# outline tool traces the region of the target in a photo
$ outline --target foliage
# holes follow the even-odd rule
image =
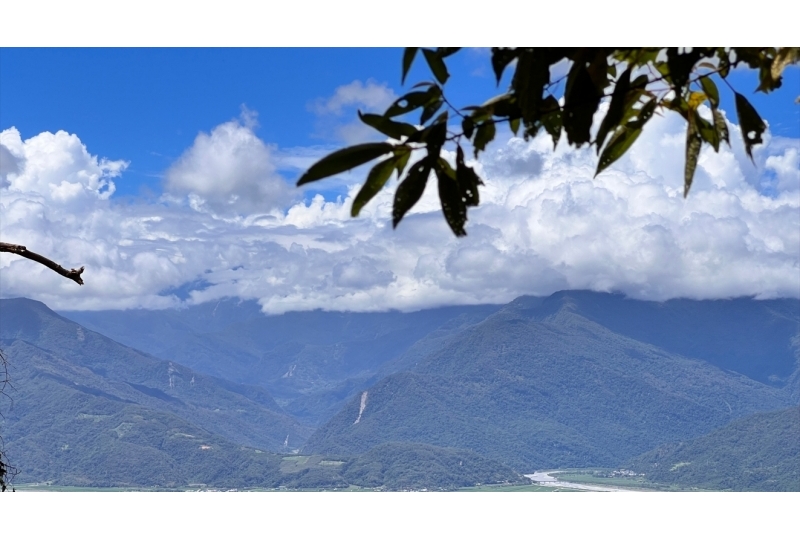
[[[468,450],[449,448],[442,448],[425,444],[393,442],[377,446],[360,456],[351,460],[343,467],[342,476],[348,483],[361,486],[394,490],[413,489],[451,489],[487,484],[530,484],[527,479],[509,468],[493,460],[488,459]]]
[[[796,406],[788,409],[751,415],[734,421],[723,427],[693,440],[661,446],[630,461],[626,467],[646,474],[646,478],[651,481],[683,487],[697,487],[718,490],[751,491],[800,491],[800,409]]]
[[[781,75],[785,67],[800,60],[800,48],[720,48],[492,48],[491,63],[499,86],[507,68],[513,71],[509,89],[479,105],[456,108],[444,93],[449,76],[446,60],[460,48],[420,49],[435,80],[419,83],[387,108],[383,115],[358,113],[362,122],[389,138],[391,142],[357,144],[337,151],[316,162],[297,180],[299,185],[335,175],[379,158],[352,204],[353,217],[384,187],[393,172],[401,181],[394,195],[393,222],[394,228],[420,199],[432,172],[436,176],[441,207],[446,221],[456,236],[466,235],[467,208],[479,205],[480,176],[466,163],[463,145],[471,144],[475,159],[496,136],[498,124],[507,124],[515,135],[521,131],[526,140],[543,131],[552,137],[555,148],[564,134],[568,145],[578,148],[586,144],[594,146],[599,157],[596,176],[626,153],[655,114],[676,113],[686,120],[684,196],[688,196],[701,148],[706,144],[718,152],[721,142],[729,143],[729,127],[720,109],[719,81],[723,82],[733,94],[746,152],[752,158],[752,148],[761,142],[766,125],[750,102],[732,87],[727,78],[731,70],[740,66],[758,71],[760,83],[756,90],[767,93],[781,86]],[[406,78],[420,48],[406,48],[402,62],[402,81]],[[567,76],[552,78],[552,68],[563,62],[570,66]],[[609,105],[599,125],[594,125],[594,117],[603,102]],[[455,164],[442,157],[442,151],[455,145]],[[422,152],[426,154],[409,165],[410,157]],[[711,110],[708,118],[700,107],[706,104]]]

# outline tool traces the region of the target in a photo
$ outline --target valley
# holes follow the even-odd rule
[[[800,362],[800,303],[796,300],[637,301],[610,294],[566,290],[545,298],[521,297],[506,305],[458,306],[406,313],[296,312],[266,317],[255,303],[230,300],[165,311],[52,312],[43,304],[25,299],[0,299],[0,347],[9,359],[14,391],[1,405],[0,428],[9,457],[21,471],[15,482],[21,489],[296,490],[652,490],[735,490],[800,491]],[[610,474],[619,469],[634,471],[629,477]]]

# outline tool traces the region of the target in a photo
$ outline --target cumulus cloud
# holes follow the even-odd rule
[[[347,144],[354,144],[381,137],[371,128],[358,120],[350,120],[356,116],[356,109],[365,112],[382,113],[397,97],[392,89],[385,84],[380,84],[370,78],[366,83],[356,80],[349,84],[338,87],[332,96],[314,101],[309,105],[309,109],[318,116],[317,135],[322,138],[341,141]],[[342,120],[347,117],[347,121]]]
[[[253,130],[256,126],[254,113],[245,109],[240,119],[227,122],[216,127],[209,133],[199,133],[193,144],[166,172],[166,189],[170,194],[187,197],[193,207],[223,214],[245,214],[270,211],[285,204],[291,197],[287,182],[276,173],[272,149],[256,136]]]
[[[201,136],[168,173],[169,194],[158,203],[118,204],[95,187],[123,169],[124,162],[103,160],[88,154],[75,135],[42,134],[22,142],[14,129],[4,131],[0,139],[15,161],[2,160],[8,184],[0,188],[1,240],[27,244],[66,265],[86,265],[86,285],[80,288],[36,264],[4,254],[0,257],[0,292],[5,296],[23,295],[38,298],[57,308],[164,307],[234,296],[259,300],[266,312],[322,308],[350,310],[413,309],[449,304],[506,302],[521,294],[545,295],[561,289],[582,288],[621,292],[642,299],[800,296],[800,185],[797,140],[767,136],[754,153],[755,167],[744,153],[739,129],[731,126],[731,147],[702,152],[690,198],[683,199],[683,145],[686,130],[680,118],[654,118],[628,155],[594,179],[597,156],[589,149],[574,150],[561,143],[555,153],[548,135],[527,142],[511,136],[497,140],[474,166],[485,179],[479,208],[470,209],[467,238],[455,239],[441,216],[435,182],[431,181],[420,202],[394,231],[391,226],[392,186],[369,203],[356,220],[349,217],[350,206],[362,179],[344,175],[346,192],[332,201],[319,194],[298,202],[252,189],[274,180],[275,160],[305,162],[312,158],[312,150],[277,150],[260,141],[245,120],[226,123]],[[62,195],[54,179],[65,177],[80,185],[80,210]],[[67,152],[79,159],[81,170],[54,157]],[[251,156],[255,163],[234,165],[236,155]]]
[[[115,192],[115,185],[112,179],[119,176],[129,164],[122,160],[112,161],[91,156],[76,135],[60,131],[54,134],[47,132],[39,134],[23,143],[19,131],[13,127],[0,133],[0,174],[2,186],[11,192],[31,194],[59,204],[80,204],[93,199],[107,199]]]

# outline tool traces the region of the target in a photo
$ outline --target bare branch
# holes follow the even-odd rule
[[[0,435],[0,492],[5,492],[11,484],[14,477],[19,471],[14,467],[8,463],[4,450],[3,438]],[[8,373],[8,366],[6,358],[2,350],[0,350],[0,396],[10,397],[5,392],[5,387],[10,384]],[[1,419],[3,414],[0,414]],[[14,491],[13,486],[11,491]]]
[[[76,282],[76,284],[83,285],[82,275],[84,268],[66,270],[61,266],[49,259],[38,254],[28,250],[25,246],[0,242],[0,252],[4,252],[13,253],[34,261],[46,266],[61,275]]]

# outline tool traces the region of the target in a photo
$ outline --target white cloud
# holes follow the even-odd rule
[[[386,84],[379,84],[370,78],[365,84],[360,81],[356,80],[349,84],[338,87],[332,96],[326,99],[320,99],[314,102],[311,108],[317,114],[333,114],[339,116],[355,107],[360,107],[372,111],[376,111],[387,108],[396,98],[392,89],[388,88]]]
[[[107,199],[115,192],[115,185],[112,179],[119,176],[129,164],[125,160],[112,161],[91,156],[77,136],[60,131],[54,134],[45,132],[23,142],[17,129],[11,128],[0,133],[0,174],[2,187],[17,193],[33,193],[57,204],[81,204],[90,199]]]
[[[304,163],[313,157],[308,149],[278,151],[260,141],[246,122],[228,122],[201,136],[170,171],[173,195],[155,204],[118,204],[93,188],[122,168],[123,162],[104,161],[88,154],[75,135],[41,135],[22,142],[16,130],[5,130],[0,139],[16,161],[2,166],[9,183],[0,189],[1,240],[22,243],[68,266],[86,265],[86,285],[80,288],[34,263],[4,254],[0,258],[0,293],[36,297],[57,308],[164,307],[182,302],[168,292],[188,283],[204,283],[188,295],[190,304],[228,296],[258,299],[267,312],[317,308],[358,310],[411,309],[447,304],[508,301],[521,294],[547,294],[570,287],[620,291],[637,298],[664,299],[675,297],[800,296],[800,195],[797,140],[769,136],[754,153],[756,166],[745,156],[738,127],[731,126],[732,146],[702,153],[690,197],[682,198],[684,124],[679,118],[654,118],[630,153],[595,179],[596,156],[590,149],[574,150],[561,143],[555,152],[547,135],[528,142],[515,138],[498,139],[476,166],[486,181],[478,208],[470,209],[466,239],[455,239],[443,221],[433,180],[419,204],[394,231],[390,225],[394,180],[352,220],[349,207],[362,179],[351,174],[318,186],[347,185],[346,194],[333,201],[318,195],[280,206],[292,193],[261,192],[260,182],[284,182],[274,175],[275,161]],[[60,192],[54,180],[64,170],[81,187],[79,208]],[[80,169],[51,157],[66,154],[79,157]],[[244,155],[253,162],[237,162]]]
[[[215,127],[209,134],[199,133],[193,144],[166,173],[166,189],[170,194],[187,197],[193,207],[225,215],[234,214],[266,213],[285,204],[291,197],[288,184],[276,173],[272,149],[254,134],[255,118],[253,113],[245,109],[242,115],[241,121],[233,120]]]
[[[316,130],[317,136],[326,139],[342,141],[347,144],[354,144],[383,137],[374,130],[357,119],[349,120],[356,117],[356,109],[365,112],[382,113],[397,97],[392,89],[385,84],[379,84],[370,78],[366,83],[356,80],[349,84],[338,87],[330,98],[318,99],[310,104],[309,108],[318,118]],[[345,117],[350,121],[341,121]]]

